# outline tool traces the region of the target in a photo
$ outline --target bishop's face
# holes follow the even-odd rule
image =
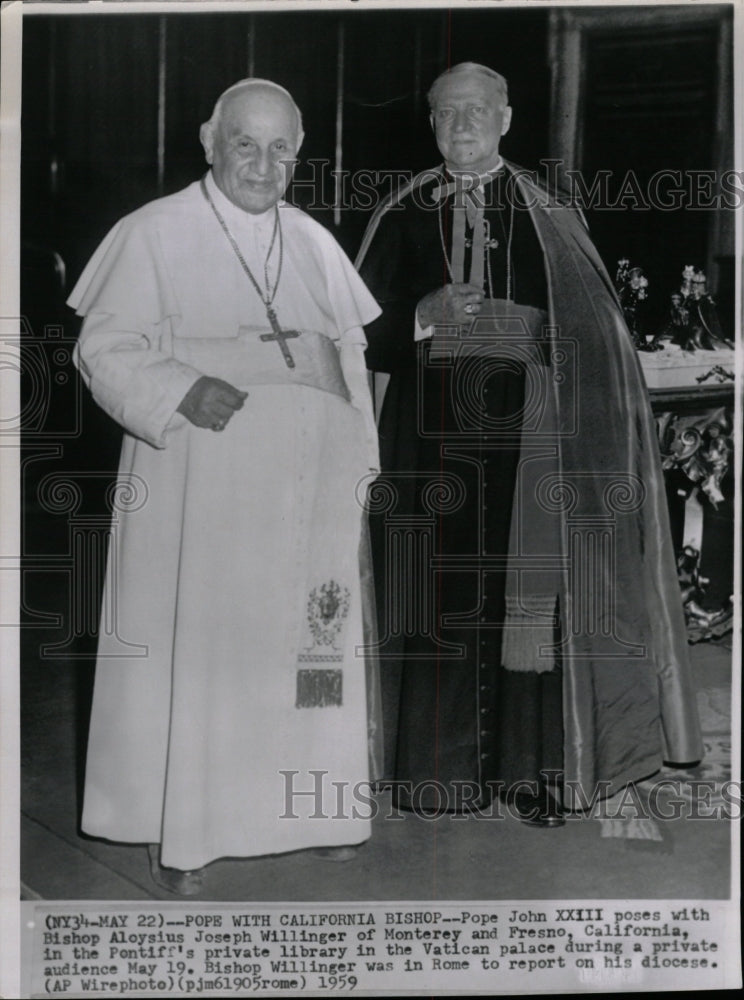
[[[302,137],[293,104],[282,94],[269,88],[255,86],[237,91],[226,98],[217,126],[213,127],[208,123],[202,126],[201,139],[217,186],[235,205],[252,214],[259,214],[268,210],[281,199],[289,183]]]
[[[449,169],[482,173],[494,167],[498,161],[500,137],[508,131],[511,119],[511,108],[505,105],[501,93],[493,81],[479,74],[461,73],[444,79],[435,92],[431,118],[439,148]]]

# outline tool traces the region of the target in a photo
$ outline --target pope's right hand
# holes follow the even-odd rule
[[[218,378],[203,375],[190,388],[176,410],[184,415],[195,426],[219,431],[223,429],[236,411],[242,408],[249,393],[238,390],[230,384]]]
[[[417,307],[418,321],[421,327],[440,324],[469,325],[480,311],[484,296],[482,291],[477,286],[467,283],[451,283],[430,293],[420,300]]]

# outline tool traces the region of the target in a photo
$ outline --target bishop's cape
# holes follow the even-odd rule
[[[538,185],[527,171],[507,163],[501,176],[510,195],[501,212],[486,208],[487,285],[484,315],[497,306],[501,316],[462,328],[439,328],[432,339],[414,343],[415,306],[425,294],[444,284],[456,256],[449,202],[437,202],[442,170],[428,170],[381,205],[370,223],[356,265],[384,312],[367,328],[369,369],[390,374],[379,423],[383,474],[373,512],[386,730],[397,723],[397,738],[388,745],[390,775],[415,787],[450,785],[450,790],[412,803],[433,808],[463,808],[455,784],[534,779],[542,766],[556,768],[590,800],[599,782],[603,795],[658,771],[663,761],[692,762],[703,756],[655,428],[643,377],[613,286],[578,212]],[[549,733],[559,733],[559,746],[550,746]]]
[[[216,859],[358,843],[370,835],[363,809],[337,819],[336,780],[349,790],[369,779],[375,756],[376,684],[364,658],[364,560],[360,560],[364,487],[378,464],[363,356],[363,326],[380,311],[332,236],[300,210],[280,202],[282,254],[269,257],[269,286],[279,278],[274,305],[281,326],[301,333],[288,342],[297,366],[290,371],[276,342],[260,340],[272,331],[264,308],[197,183],[133,212],[114,227],[90,261],[68,301],[84,319],[76,362],[96,401],[125,428],[119,471],[120,503],[114,518],[93,700],[82,825],[85,833],[118,841],[161,843],[161,864],[188,871]],[[220,433],[194,426],[175,411],[187,391],[201,375],[217,376],[248,392],[244,406]],[[205,183],[246,260],[261,280],[275,221],[274,209],[258,217],[243,212],[222,195],[209,174]]]

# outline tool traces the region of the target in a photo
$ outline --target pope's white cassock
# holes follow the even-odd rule
[[[302,333],[286,342],[296,363],[290,370],[277,342],[259,339],[272,332],[264,305],[245,273],[197,182],[182,191],[146,205],[117,223],[93,256],[68,301],[84,319],[76,362],[97,403],[126,429],[118,475],[140,498],[118,517],[103,600],[115,609],[115,635],[101,629],[90,732],[82,826],[85,833],[117,841],[161,843],[161,864],[188,871],[225,856],[247,856],[361,842],[371,834],[363,804],[351,800],[350,789],[369,778],[368,729],[359,551],[363,520],[358,484],[378,468],[376,436],[366,379],[362,325],[379,316],[379,309],[332,236],[300,210],[280,201],[281,249],[277,234],[266,275],[272,289],[282,262],[274,304],[280,326]],[[250,394],[222,432],[197,428],[175,411],[189,388],[204,374],[219,377]],[[229,202],[207,174],[208,192],[261,285],[276,214],[250,215]],[[341,810],[334,782],[348,782]],[[122,641],[147,647],[136,655]],[[295,793],[322,790],[323,798]]]

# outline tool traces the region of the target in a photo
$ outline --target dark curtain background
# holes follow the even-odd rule
[[[550,85],[546,56],[547,11],[388,11],[173,15],[30,17],[24,23],[23,134],[23,215],[25,239],[61,252],[72,281],[107,228],[123,214],[149,200],[187,185],[206,169],[197,133],[222,89],[248,75],[270,78],[290,90],[303,112],[306,136],[297,173],[296,202],[330,225],[349,253],[354,254],[369,213],[360,208],[342,211],[334,220],[331,208],[337,137],[337,102],[341,95],[341,165],[344,171],[412,171],[439,161],[427,119],[425,94],[434,77],[450,64],[469,59],[498,67],[511,82],[516,115],[508,149],[511,158],[531,162],[545,156]]]

